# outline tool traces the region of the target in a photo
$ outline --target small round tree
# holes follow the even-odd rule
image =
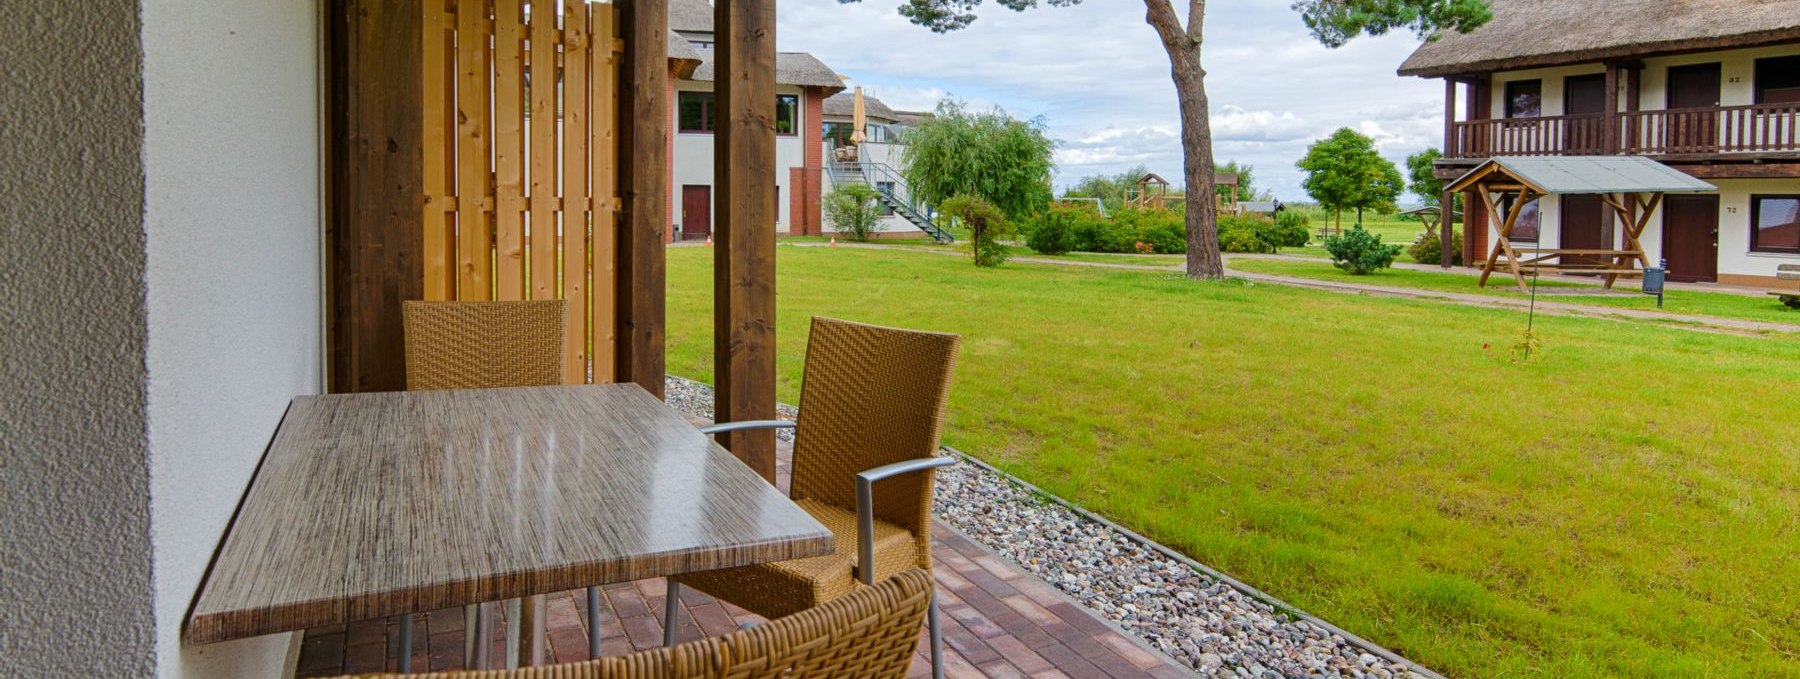
[[[1006,247],[998,241],[1007,229],[1006,215],[996,206],[982,197],[968,194],[959,194],[942,203],[942,212],[966,224],[971,232],[969,247],[976,265],[982,267],[998,267],[1007,259]]]
[[[880,219],[885,215],[877,192],[866,184],[848,183],[836,187],[826,196],[822,207],[826,217],[837,231],[846,234],[855,241],[866,242],[881,229]]]

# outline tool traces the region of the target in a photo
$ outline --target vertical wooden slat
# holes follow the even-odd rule
[[[526,237],[524,219],[525,197],[524,173],[525,165],[525,113],[524,10],[522,0],[491,0],[494,4],[494,151],[495,238],[496,256],[495,282],[496,300],[525,300],[525,249]]]
[[[588,24],[589,14],[585,0],[564,0],[562,103],[563,146],[562,155],[562,223],[565,236],[568,306],[572,330],[569,337],[579,351],[577,362],[565,365],[565,382],[589,382],[589,323],[585,320],[590,303],[587,297],[591,289],[588,259],[590,247],[588,214],[589,194],[589,171]]]
[[[611,4],[590,4],[589,79],[590,116],[591,270],[589,285],[591,304],[591,345],[594,382],[613,381],[615,332],[612,320],[615,314],[616,190],[615,157],[618,93],[618,48],[616,14]]]
[[[775,418],[775,251],[776,193],[774,109],[775,103],[775,0],[732,0],[715,6],[715,98],[717,110],[714,183],[721,197],[715,204],[714,234],[715,250],[715,420],[724,423]],[[773,484],[775,480],[774,436],[771,430],[737,432],[718,437],[720,443]]]
[[[455,260],[454,167],[454,109],[450,101],[455,79],[454,18],[450,13],[449,0],[423,0],[422,5],[422,65],[421,69],[423,176],[424,197],[423,214],[423,298],[429,300],[450,300],[455,298],[456,284]]]
[[[616,153],[619,196],[624,210],[618,231],[618,250],[615,379],[635,382],[660,398],[665,390],[665,237],[668,226],[669,108],[667,50],[668,14],[665,0],[616,0],[621,34],[625,44],[619,89],[631,95],[620,99]]]
[[[565,236],[559,235],[557,217],[560,207],[560,194],[557,187],[557,137],[559,126],[557,103],[558,79],[556,17],[557,0],[535,0],[531,5],[529,55],[531,64],[529,173],[531,253],[532,278],[530,295],[534,299],[553,299],[562,296],[557,284],[557,245]],[[580,317],[572,315],[569,323],[571,332],[578,330]],[[569,346],[565,351],[580,352],[580,346]]]
[[[459,0],[457,6],[457,28],[458,77],[457,84],[458,120],[457,128],[458,150],[457,175],[458,201],[458,299],[476,301],[493,299],[492,258],[493,237],[488,204],[491,184],[490,89],[491,48],[487,4],[484,0]]]

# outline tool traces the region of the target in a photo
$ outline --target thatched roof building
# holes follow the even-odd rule
[[[1398,69],[1400,75],[1438,77],[1643,57],[1682,52],[1759,46],[1800,41],[1800,0],[1488,0],[1494,15],[1491,21],[1466,35],[1449,30],[1417,49]]]
[[[835,94],[823,100],[822,110],[823,116],[848,118],[854,115],[854,93],[846,91]],[[897,122],[899,118],[896,112],[880,100],[864,94],[865,115],[871,119],[887,122]]]

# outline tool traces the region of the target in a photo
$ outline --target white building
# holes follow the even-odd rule
[[[1643,232],[1642,243],[1650,260],[1667,259],[1670,280],[1770,285],[1780,263],[1800,263],[1800,18],[1800,0],[1776,0],[1737,4],[1651,0],[1570,0],[1556,4],[1523,0],[1490,0],[1494,19],[1468,34],[1448,32],[1418,48],[1398,73],[1446,80],[1444,159],[1437,165],[1440,178],[1455,179],[1489,157],[1520,155],[1641,155],[1717,186],[1715,193],[1667,196]],[[1610,248],[1620,246],[1620,226],[1598,196],[1545,196],[1536,210],[1526,207],[1512,240],[1543,248]],[[1482,209],[1470,209],[1464,262],[1484,262],[1497,235]]]
[[[691,75],[674,79],[671,213],[673,239],[699,240],[710,236],[714,197],[713,84],[713,7],[705,0],[670,0],[671,59],[694,58],[701,62]],[[822,121],[822,100],[844,89],[842,78],[811,54],[799,52],[777,53],[776,152],[777,232],[795,234],[818,233],[820,189]]]
[[[936,237],[941,235],[928,207],[914,201],[904,178],[903,133],[925,114],[893,110],[878,99],[861,94],[860,88],[854,92],[840,92],[823,101],[823,153],[829,163],[825,177],[825,194],[840,183],[864,183],[877,189],[888,213],[879,224],[879,237]],[[861,142],[856,142],[855,101],[858,96],[863,97],[864,115]],[[823,226],[826,233],[835,233],[836,229],[828,223]]]

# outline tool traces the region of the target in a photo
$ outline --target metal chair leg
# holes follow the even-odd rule
[[[670,579],[667,584],[667,594],[665,604],[664,631],[663,639],[665,647],[672,646],[676,644],[678,626],[677,615],[679,611],[679,598],[680,584]]]
[[[471,669],[491,669],[492,630],[494,623],[493,614],[490,603],[476,604],[477,612],[475,663]]]
[[[601,603],[600,588],[591,586],[587,591],[589,645],[590,659],[601,658],[602,641],[600,607]]]
[[[476,650],[479,633],[479,605],[465,605],[464,618],[465,651],[464,660],[464,669],[480,669],[476,664]]]
[[[942,658],[942,640],[940,626],[940,612],[934,585],[928,609],[928,620],[932,673],[933,679],[943,679],[944,674]]]
[[[519,646],[522,627],[521,615],[522,599],[510,599],[505,602],[506,610],[505,614],[507,621],[505,639],[505,669],[518,669],[520,665]]]
[[[412,614],[406,614],[401,616],[399,631],[398,656],[396,666],[399,673],[411,673],[411,651],[413,630]]]

